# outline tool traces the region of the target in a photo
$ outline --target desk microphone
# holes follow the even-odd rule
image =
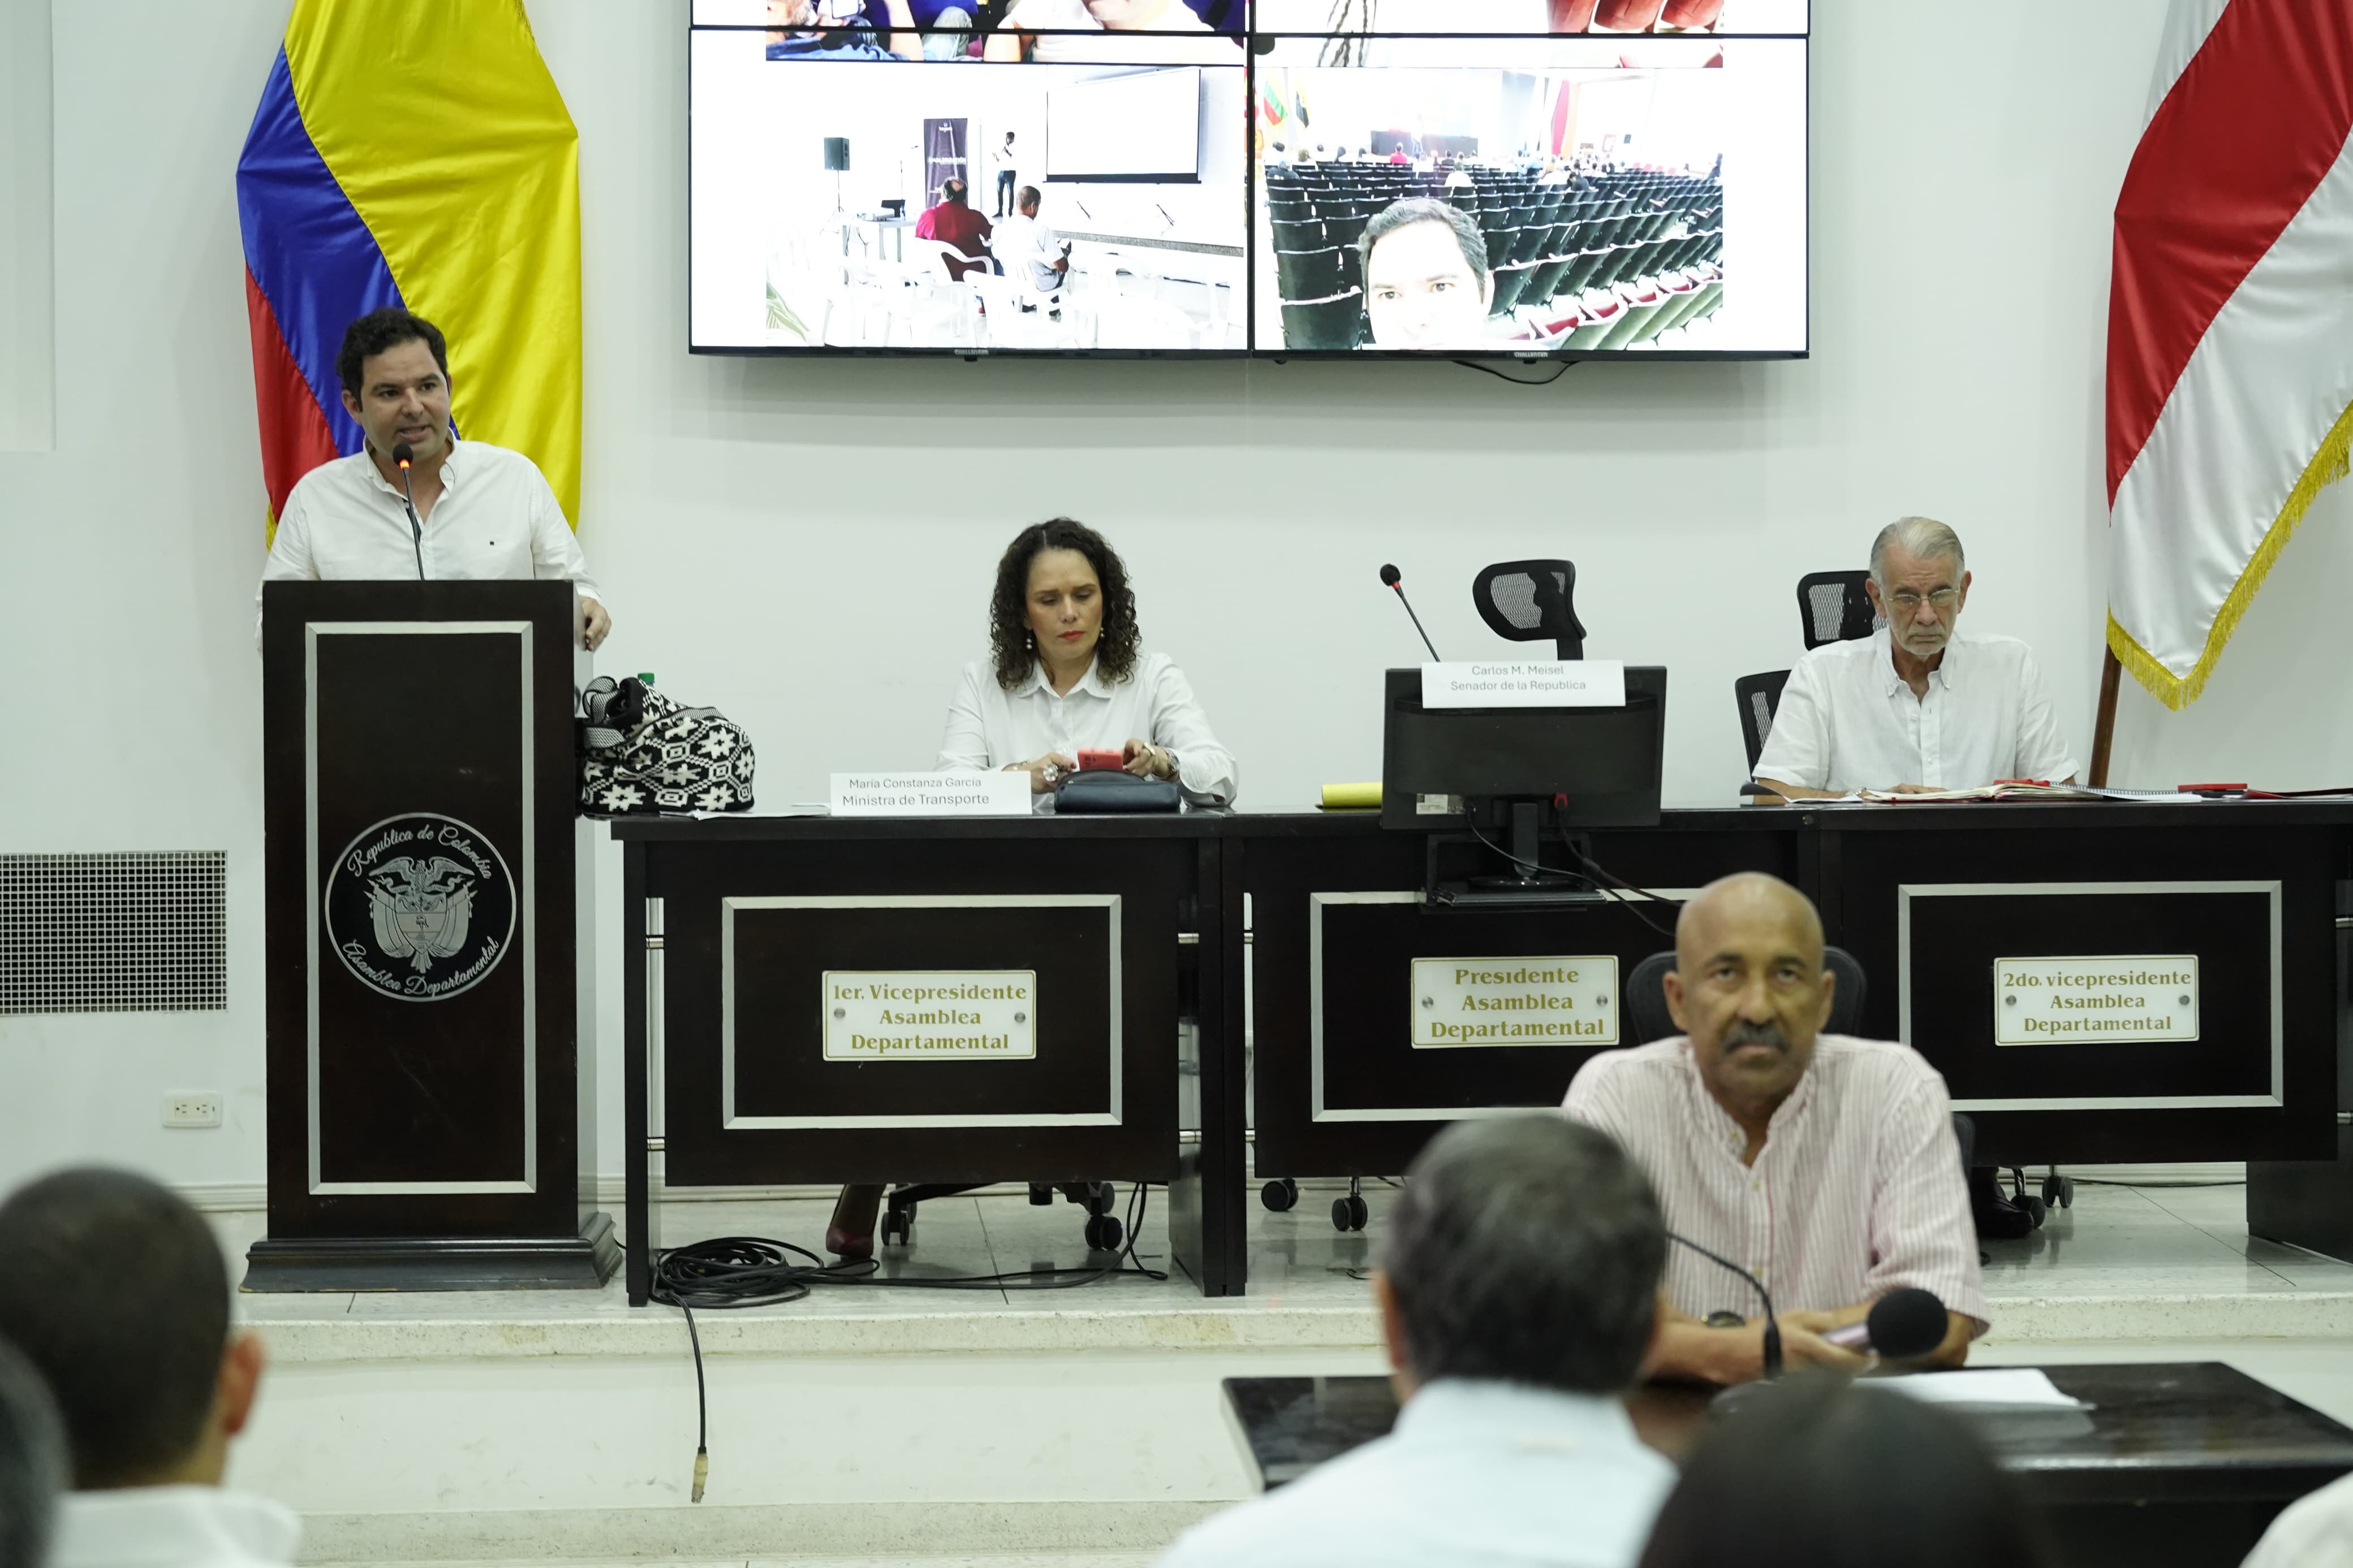
[[[1762,1348],[1762,1380],[1772,1381],[1781,1374],[1783,1363],[1782,1339],[1769,1295],[1761,1279],[1738,1264],[1671,1231],[1666,1233],[1666,1240],[1683,1247],[1738,1276],[1752,1287],[1762,1303],[1764,1315]],[[1943,1329],[1940,1322],[1938,1340],[1942,1340]]]
[[[1893,1360],[1911,1360],[1929,1353],[1943,1342],[1950,1325],[1945,1303],[1932,1292],[1915,1288],[1902,1288],[1890,1292],[1873,1304],[1866,1321],[1827,1331],[1820,1336],[1829,1343]]]
[[[1397,594],[1430,652],[1432,662],[1443,662],[1412,609],[1401,585],[1401,574],[1396,565],[1384,563],[1379,572],[1381,581]]]
[[[412,529],[412,542],[416,555],[418,581],[425,581],[425,574],[421,556],[421,524],[414,504],[410,476],[414,455],[413,446],[402,441],[392,447],[391,456],[400,472],[405,503]]]

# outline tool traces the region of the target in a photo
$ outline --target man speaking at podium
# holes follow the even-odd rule
[[[450,422],[451,394],[444,335],[432,323],[403,309],[383,309],[360,318],[349,326],[336,359],[343,405],[366,437],[363,451],[325,462],[300,479],[287,499],[261,580],[560,580],[574,583],[582,601],[585,647],[596,649],[612,625],[577,542],[545,478],[528,456],[480,441],[458,441]]]

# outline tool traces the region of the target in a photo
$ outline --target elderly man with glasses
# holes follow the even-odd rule
[[[1885,527],[1873,542],[1867,591],[1882,624],[1869,638],[1827,644],[1806,654],[1791,671],[1755,771],[1757,782],[1787,799],[1841,796],[1862,789],[1910,793],[1977,787],[2007,779],[2071,782],[2078,764],[2060,733],[2039,668],[2028,645],[2012,637],[1959,633],[1957,624],[1971,583],[1960,541],[1948,526],[1930,519],[1909,516]]]

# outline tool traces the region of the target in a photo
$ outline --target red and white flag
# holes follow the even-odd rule
[[[2353,0],[2172,0],[2147,122],[2116,205],[2106,381],[2107,477],[2112,516],[2108,643],[2125,668],[2172,710],[2193,701],[2273,563],[2319,489],[2346,475],[2353,420]]]

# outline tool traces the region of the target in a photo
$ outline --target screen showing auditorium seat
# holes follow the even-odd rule
[[[690,41],[690,346],[701,352],[1579,358],[1590,356],[1787,357],[1808,353],[1808,0],[693,0]]]
[[[973,353],[1240,353],[1248,348],[1247,70],[1241,36],[1208,20],[1240,5],[1180,5],[1191,27],[1144,33],[1093,29],[1086,0],[1017,0],[1007,25],[983,36],[962,10],[917,0],[697,0],[690,38],[690,345],[698,351]]]

